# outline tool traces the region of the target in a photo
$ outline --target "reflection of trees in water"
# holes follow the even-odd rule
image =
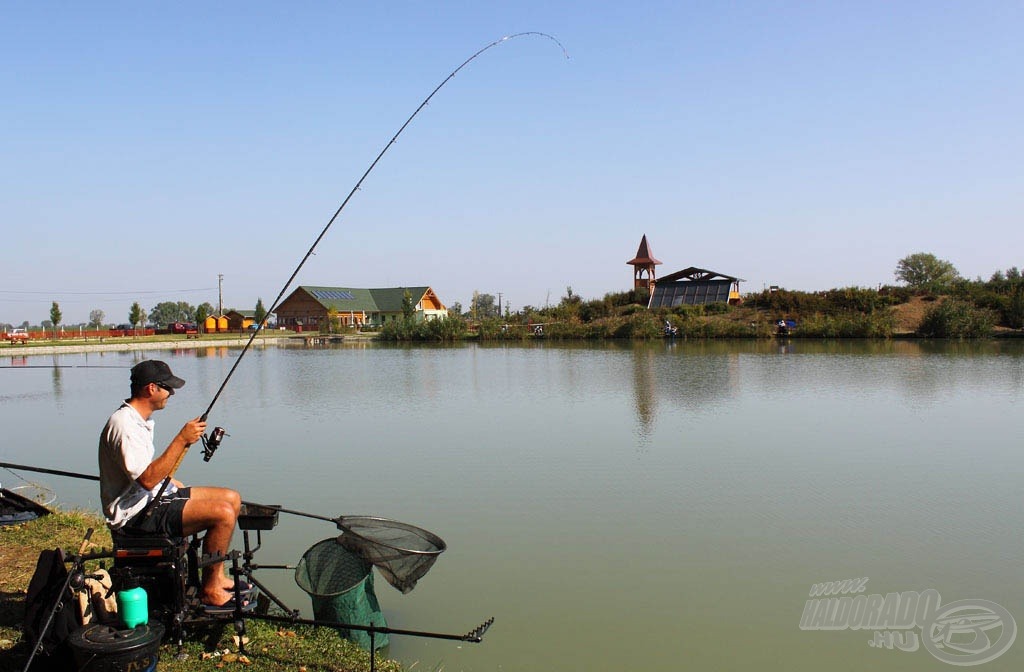
[[[763,357],[757,365],[744,367],[744,382],[762,393],[799,396],[818,393],[831,396],[863,397],[878,394],[895,394],[911,402],[935,400],[955,387],[977,388],[984,393],[991,392],[994,369],[999,369],[998,377],[1005,375],[1005,366],[1021,368],[1024,343],[1003,340],[961,341],[915,339],[874,340],[866,339],[809,340],[794,338],[752,342],[746,351],[750,356]]]
[[[740,394],[801,397],[812,395],[863,397],[878,394],[893,394],[911,402],[936,400],[955,387],[977,388],[981,394],[1002,393],[1019,394],[1024,380],[1024,341],[1012,339],[961,342],[901,339],[885,340],[857,339],[817,340],[792,338],[736,341],[683,341],[632,344],[634,403],[641,436],[651,435],[659,413],[671,409],[698,411],[714,408],[737,398]],[[991,388],[995,379],[1002,379],[1003,390]]]
[[[735,397],[739,387],[739,353],[736,348],[723,343],[708,342],[672,351],[659,365],[658,394],[664,398],[672,401],[674,406],[689,410],[704,410],[726,403]]]
[[[671,342],[635,345],[633,351],[633,372],[634,400],[641,437],[648,437],[653,430],[659,406],[659,399],[668,401],[670,407],[691,410],[705,410],[727,402],[735,396],[738,388],[739,354],[735,345],[713,341],[701,341],[690,344]]]
[[[54,395],[57,399],[61,398],[63,390],[61,369],[59,367],[59,360],[56,354],[53,357],[52,382]]]
[[[653,430],[657,407],[657,401],[655,371],[655,354],[652,348],[639,348],[634,352],[633,361],[633,375],[634,399],[639,427],[638,432],[642,442],[647,442]]]
[[[374,419],[390,427],[421,422],[432,429],[449,422],[461,426],[470,421],[459,414],[474,413],[493,420],[494,429],[524,423],[534,432],[543,431],[543,422],[572,423],[584,417],[575,410],[614,408],[633,412],[635,433],[641,440],[654,434],[660,413],[708,413],[745,399],[769,396],[796,401],[819,395],[829,398],[862,397],[881,393],[893,398],[930,399],[953,385],[987,385],[995,367],[1002,367],[998,385],[1019,387],[1024,375],[1024,343],[933,343],[904,340],[880,341],[743,340],[567,343],[539,340],[523,344],[492,343],[449,347],[375,345],[357,349],[273,349],[270,363],[241,367],[231,397],[243,396],[242,387],[264,405],[263,397],[287,390],[278,401],[302,419],[340,426]],[[553,421],[547,411],[562,408],[568,415]],[[1013,357],[992,357],[987,355],[1012,351]],[[632,408],[621,408],[631,400]]]

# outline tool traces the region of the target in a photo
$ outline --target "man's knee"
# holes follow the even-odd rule
[[[219,502],[224,503],[232,509],[234,517],[237,518],[242,506],[241,495],[236,491],[232,489],[221,487],[208,487],[200,486],[192,489],[192,499],[196,501],[209,502]]]
[[[242,502],[240,493],[231,489],[227,489],[228,494],[227,499],[233,510],[236,519],[242,507]]]
[[[226,488],[217,488],[217,499],[227,504],[232,510],[234,518],[237,518],[241,508],[242,502],[240,493],[232,489]]]
[[[201,530],[209,530],[215,528],[228,528],[233,527],[237,519],[237,512],[231,502],[225,499],[217,500],[190,500],[183,511],[182,520],[182,527],[187,535]]]
[[[238,509],[230,500],[226,500],[217,503],[215,508],[217,521],[222,524],[229,524],[234,525],[238,516]]]

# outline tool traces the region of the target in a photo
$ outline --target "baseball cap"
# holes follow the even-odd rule
[[[185,381],[173,375],[170,368],[165,362],[158,360],[145,360],[134,366],[131,370],[131,383],[133,388],[140,388],[150,383],[155,383],[178,389],[184,386]]]

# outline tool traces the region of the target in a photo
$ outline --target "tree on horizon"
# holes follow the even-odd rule
[[[53,326],[54,338],[56,338],[57,330],[62,318],[62,314],[58,303],[54,301],[51,306],[50,313],[50,320]]]
[[[894,272],[896,279],[915,289],[924,289],[948,286],[961,277],[954,265],[949,261],[940,259],[933,254],[921,252],[909,255],[899,261]]]

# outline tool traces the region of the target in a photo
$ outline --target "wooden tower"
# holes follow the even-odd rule
[[[626,263],[630,265],[634,266],[634,288],[644,288],[652,292],[656,282],[655,273],[655,266],[662,263],[651,255],[648,242],[644,233],[635,257]]]

